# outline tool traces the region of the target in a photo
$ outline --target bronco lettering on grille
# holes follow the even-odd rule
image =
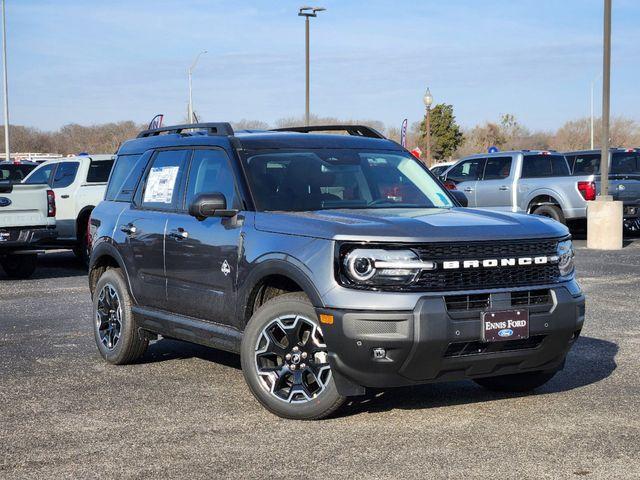
[[[505,267],[514,266],[539,265],[558,262],[558,256],[538,256],[536,257],[530,257],[508,258],[476,260],[452,261],[442,261],[442,269],[457,269],[484,268]]]

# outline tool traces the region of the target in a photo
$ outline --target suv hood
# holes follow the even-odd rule
[[[257,212],[255,218],[255,229],[267,232],[334,240],[400,242],[473,241],[507,239],[550,238],[568,235],[569,231],[565,226],[551,219],[535,215],[503,213],[464,208],[434,209],[375,209],[353,210],[329,210],[310,212]]]

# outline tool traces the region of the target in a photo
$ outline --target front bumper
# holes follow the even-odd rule
[[[550,301],[544,304],[513,306],[512,292],[499,291],[484,293],[490,297],[490,307],[483,309],[455,310],[448,308],[447,295],[429,295],[421,298],[413,310],[396,312],[328,309],[318,309],[318,314],[332,314],[334,319],[333,325],[321,325],[329,353],[329,359],[339,390],[345,390],[341,385],[380,388],[544,370],[554,370],[562,367],[565,356],[573,343],[578,337],[584,321],[585,299],[575,282],[548,287]],[[530,318],[530,338],[526,340],[485,343],[481,342],[481,310],[504,310],[513,308],[528,309]],[[375,358],[374,349],[383,348],[387,354],[382,358]],[[459,292],[449,295],[459,297]]]

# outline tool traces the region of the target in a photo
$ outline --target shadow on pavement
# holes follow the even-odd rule
[[[69,277],[78,276],[87,276],[87,269],[75,256],[71,251],[56,251],[38,255],[38,263],[36,271],[28,280],[32,280]],[[0,267],[0,282],[5,281],[19,282],[24,280],[19,280],[11,279],[5,275],[4,271]]]
[[[349,415],[399,409],[424,409],[474,403],[515,397],[568,391],[598,382],[608,377],[616,368],[615,357],[619,349],[615,343],[590,337],[581,337],[568,354],[565,368],[561,371],[549,382],[532,393],[499,393],[488,391],[471,381],[464,381],[396,388],[388,390],[372,392],[361,399],[356,398],[337,415]]]
[[[151,343],[147,351],[139,363],[151,363],[192,358],[197,358],[221,364],[238,370],[241,368],[239,355],[208,347],[177,340],[163,338],[158,341]]]

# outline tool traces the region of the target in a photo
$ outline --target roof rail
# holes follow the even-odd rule
[[[376,130],[370,127],[362,125],[315,125],[313,126],[297,126],[274,129],[271,131],[284,131],[306,133],[322,131],[343,131],[348,133],[349,135],[367,137],[371,138],[386,139],[386,137]]]
[[[156,136],[163,133],[170,134],[179,134],[186,130],[206,130],[207,135],[224,136],[230,136],[234,135],[233,129],[229,123],[225,122],[218,122],[216,123],[200,123],[188,124],[169,126],[153,129],[143,131],[138,134],[137,138]]]

